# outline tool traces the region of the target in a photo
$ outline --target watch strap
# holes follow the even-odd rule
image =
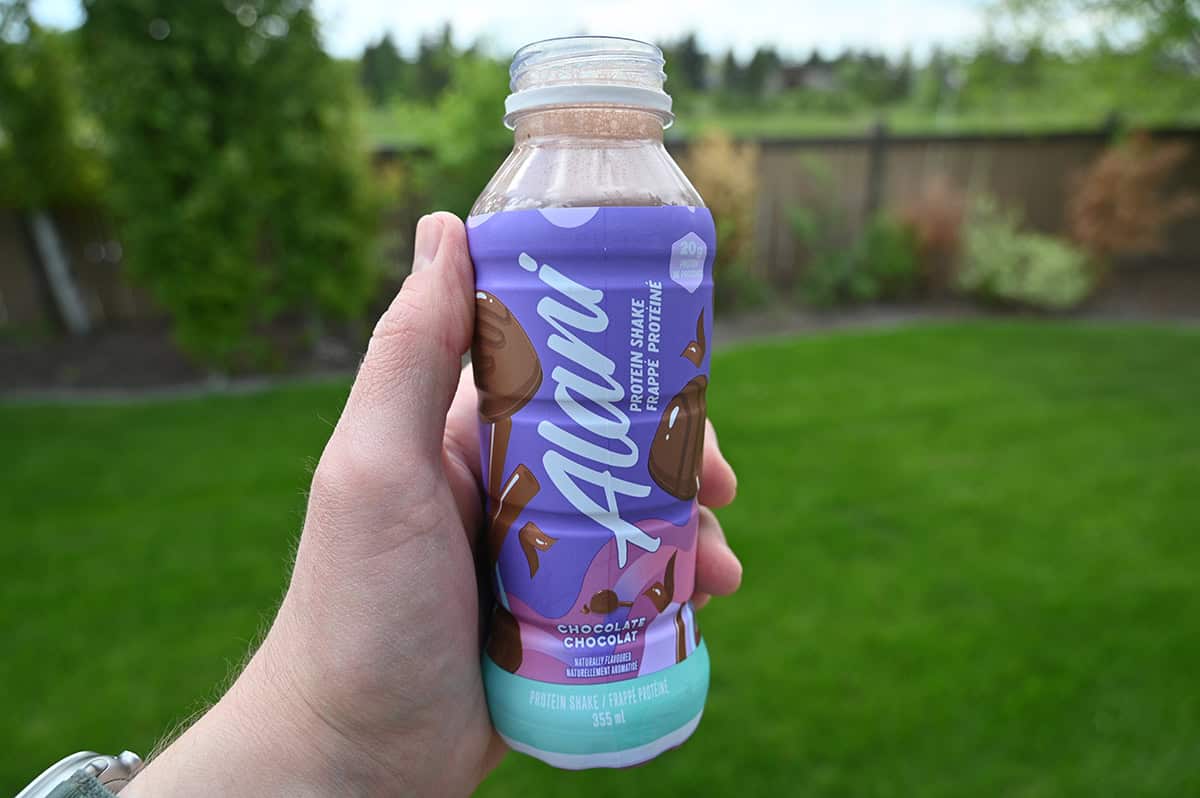
[[[47,798],[115,798],[114,794],[109,791],[94,777],[83,771],[77,771],[50,792]]]

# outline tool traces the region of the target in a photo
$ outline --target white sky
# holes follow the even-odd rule
[[[356,56],[367,43],[389,30],[403,51],[411,53],[421,35],[438,29],[447,18],[452,22],[457,44],[466,45],[480,39],[497,55],[508,55],[520,45],[540,38],[581,33],[619,35],[648,40],[669,40],[694,30],[706,51],[719,53],[732,46],[742,57],[761,44],[773,44],[786,54],[803,56],[816,46],[828,55],[846,47],[869,48],[897,54],[909,49],[919,56],[936,44],[952,47],[967,45],[984,31],[986,0],[692,0],[591,0],[585,3],[568,0],[446,0],[418,3],[395,0],[315,0],[323,24],[326,47],[337,56]],[[82,20],[79,0],[33,0],[34,18],[56,27],[73,27]]]

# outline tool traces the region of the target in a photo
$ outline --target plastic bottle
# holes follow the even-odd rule
[[[707,691],[710,661],[690,601],[694,589],[700,464],[703,447],[712,309],[713,222],[700,197],[663,146],[663,130],[673,120],[660,51],[651,44],[609,37],[569,37],[530,44],[515,54],[504,122],[515,131],[515,147],[475,203],[467,226],[476,275],[476,335],[472,355],[480,401],[482,467],[487,495],[486,567],[496,601],[482,663],[492,722],[511,747],[565,769],[636,766],[684,742],[699,724]]]

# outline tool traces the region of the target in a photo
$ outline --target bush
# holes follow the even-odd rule
[[[967,205],[966,196],[951,185],[945,177],[937,176],[925,182],[898,210],[898,219],[914,233],[920,274],[918,279],[922,287],[939,290],[949,287],[954,267],[960,252],[962,231]]]
[[[797,266],[801,271],[801,297],[813,305],[824,306],[869,299],[870,286],[858,273],[850,244],[846,243],[844,218],[832,208],[816,206],[792,207],[788,213],[791,230],[801,253]]]
[[[82,34],[112,167],[108,200],[120,220],[128,273],[147,287],[171,315],[177,340],[188,353],[214,366],[232,368],[261,364],[275,353],[268,327],[285,316],[302,321],[311,330],[327,318],[360,317],[373,294],[379,267],[373,244],[379,213],[371,185],[354,78],[323,51],[308,0],[263,0],[237,5],[210,3],[166,3],[159,0],[88,0]]]
[[[715,129],[706,132],[690,146],[681,161],[681,166],[703,198],[714,217],[718,243],[714,272],[716,302],[719,307],[745,307],[762,294],[761,283],[756,288],[752,270],[754,235],[754,225],[758,191],[758,148],[751,144],[737,144],[723,131]]]
[[[1072,239],[1099,261],[1126,255],[1151,253],[1163,250],[1165,234],[1171,224],[1196,212],[1200,205],[1200,200],[1194,192],[1169,192],[1167,184],[1179,166],[1189,155],[1189,148],[1183,143],[1156,143],[1146,133],[1138,133],[1121,146],[1111,147],[1081,176],[1068,200],[1067,217]]]
[[[957,282],[960,289],[978,298],[1046,309],[1061,310],[1077,306],[1090,294],[1095,284],[1095,275],[1087,255],[1067,242],[1045,235],[1021,230],[1019,213],[1001,210],[992,198],[982,197],[976,200],[967,219],[963,257]]]
[[[871,219],[856,250],[860,271],[869,276],[876,299],[901,299],[913,296],[919,288],[920,274],[916,235],[914,229],[887,213],[878,213]]]
[[[832,188],[831,179],[820,164],[809,164],[808,169],[813,185],[813,200],[808,206],[791,208],[789,222],[800,252],[801,295],[805,301],[820,306],[897,299],[911,296],[921,288],[921,278],[916,234],[913,228],[887,212],[876,213],[868,222],[861,234],[856,237],[845,214],[827,199],[836,195]]]

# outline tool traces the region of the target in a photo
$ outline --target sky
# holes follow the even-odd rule
[[[398,0],[315,0],[328,50],[339,57],[357,56],[365,45],[389,31],[402,50],[412,54],[421,35],[436,31],[447,18],[452,22],[455,41],[463,47],[479,40],[495,55],[507,55],[521,45],[541,38],[582,33],[617,35],[653,41],[671,40],[693,30],[707,52],[721,52],[732,47],[743,58],[761,44],[773,44],[785,54],[801,57],[816,48],[829,55],[848,47],[877,49],[897,56],[908,49],[919,57],[935,46],[966,46],[984,32],[987,0],[688,0],[684,2],[655,0],[502,0],[442,0],[438,2],[408,3]],[[43,23],[57,27],[75,27],[83,18],[78,0],[33,0],[34,17]]]

